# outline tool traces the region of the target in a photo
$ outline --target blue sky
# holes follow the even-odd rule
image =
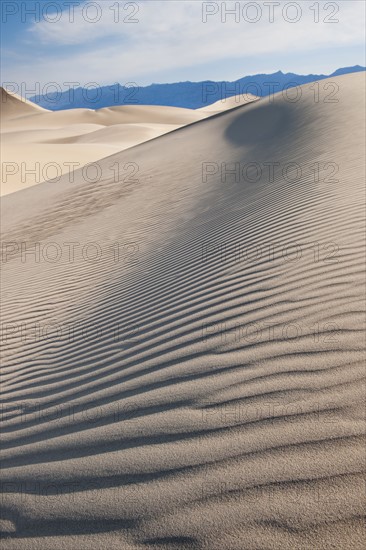
[[[293,2],[283,1],[202,2],[198,0],[145,0],[133,2],[110,0],[54,0],[2,0],[2,30],[1,83],[12,82],[31,92],[39,87],[41,92],[49,82],[55,82],[60,89],[67,89],[70,82],[83,86],[91,82],[101,85],[134,82],[141,86],[156,82],[170,82],[186,80],[233,80],[249,74],[264,72],[329,73],[340,67],[365,63],[364,43],[365,39],[365,0],[340,0],[336,2],[307,0]]]

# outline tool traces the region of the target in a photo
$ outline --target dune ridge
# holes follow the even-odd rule
[[[17,94],[4,89],[3,87],[0,87],[0,96],[1,116],[2,120],[26,116],[44,113],[50,112],[47,109],[43,108],[32,102],[22,97]]]
[[[271,103],[264,99],[201,121],[101,160],[103,179],[98,185],[85,181],[79,169],[72,183],[65,175],[57,186],[49,182],[3,197],[2,240],[9,244],[3,264],[3,322],[8,328],[3,342],[2,403],[3,548],[86,549],[120,548],[236,550],[243,549],[364,548],[364,339],[364,152],[364,75],[338,76],[338,104],[316,103],[310,86],[303,86],[301,100],[292,104],[278,94]],[[116,181],[110,168],[116,163],[123,168],[131,162],[139,168],[132,176],[123,170]],[[93,242],[102,252],[98,260],[85,259],[85,247]],[[223,178],[222,163],[230,170],[239,162],[240,179]],[[20,243],[39,243],[40,253],[26,255]],[[79,243],[71,262],[67,243]],[[55,242],[62,256],[54,262]]]

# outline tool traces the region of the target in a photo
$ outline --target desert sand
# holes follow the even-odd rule
[[[73,109],[53,112],[42,108],[0,87],[1,145],[2,179],[1,195],[5,195],[50,179],[58,179],[65,174],[118,152],[217,113],[238,106],[244,99],[238,96],[199,110],[156,106],[126,105],[96,110],[86,109]],[[245,102],[257,100],[256,96],[248,96]]]
[[[293,550],[363,548],[364,542],[364,340],[364,135],[364,74],[337,77],[338,103],[314,102],[313,89],[304,85],[301,99],[293,104],[277,93],[272,103],[265,98],[187,126],[100,160],[101,177],[97,183],[86,181],[82,168],[75,172],[73,182],[66,173],[58,183],[46,182],[5,196],[2,201],[3,281],[2,433],[3,549],[82,550],[122,549]],[[78,124],[106,124],[102,116],[82,112]],[[225,176],[222,166],[240,168],[239,178]],[[33,116],[56,120],[61,114],[41,113]],[[101,128],[83,134],[83,141],[106,129]]]

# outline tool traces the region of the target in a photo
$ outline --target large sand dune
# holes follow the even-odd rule
[[[56,184],[47,182],[3,198],[3,352],[2,403],[3,549],[119,549],[292,550],[364,548],[364,409],[365,397],[362,331],[364,327],[364,74],[338,77],[338,103],[314,102],[313,90],[304,85],[300,101],[291,104],[278,94],[271,104],[266,98],[178,130],[100,161],[102,176],[97,183],[86,182],[82,169]],[[223,177],[222,163],[241,169],[240,181]],[[121,168],[117,181],[114,177],[116,163]]]

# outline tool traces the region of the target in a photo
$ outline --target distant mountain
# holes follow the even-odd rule
[[[31,100],[42,107],[52,110],[62,110],[74,108],[84,108],[97,109],[105,107],[128,104],[147,105],[161,105],[197,109],[223,99],[237,95],[248,93],[262,97],[308,83],[317,81],[332,77],[355,72],[365,71],[366,68],[357,65],[352,67],[340,68],[330,75],[300,75],[293,73],[284,73],[280,71],[272,74],[261,74],[246,76],[233,82],[225,81],[182,82],[167,84],[154,84],[144,87],[139,87],[135,84],[131,83],[125,86],[118,84],[96,88],[78,88],[60,93],[51,93],[46,96],[34,96]],[[289,92],[289,97],[295,97]]]
[[[358,65],[355,66],[337,69],[331,76],[338,76],[354,72],[358,72],[365,71],[365,67],[362,67]]]

